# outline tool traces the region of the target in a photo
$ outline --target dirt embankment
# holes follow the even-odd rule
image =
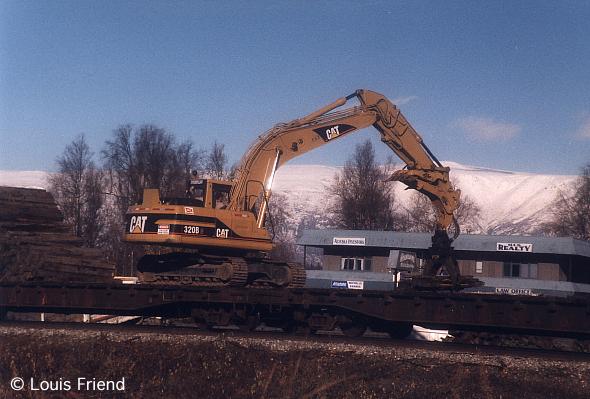
[[[565,361],[503,355],[454,353],[430,350],[355,344],[340,344],[261,338],[245,338],[226,336],[203,336],[137,333],[133,334],[89,331],[37,330],[0,326],[0,397],[60,397],[207,398],[449,398],[590,398],[590,360]],[[108,391],[78,389],[77,381],[79,377],[99,381],[119,381],[125,377],[125,390],[121,392],[115,389]],[[45,381],[70,382],[71,388],[58,391],[31,391],[31,377],[37,389]],[[14,377],[21,377],[26,385],[19,393],[11,389],[10,382]]]

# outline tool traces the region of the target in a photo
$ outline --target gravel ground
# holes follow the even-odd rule
[[[545,358],[512,354],[469,353],[361,343],[331,343],[292,339],[250,338],[227,335],[183,335],[162,333],[26,328],[0,325],[0,397],[100,398],[106,397],[159,398],[371,398],[586,398],[590,397],[590,357],[586,358]],[[102,391],[77,385],[77,378],[99,381],[120,381],[125,377],[125,391],[118,391],[122,384]],[[22,391],[16,392],[9,386],[14,377],[21,377],[26,385]],[[31,391],[31,377],[34,388],[53,386],[62,390]]]

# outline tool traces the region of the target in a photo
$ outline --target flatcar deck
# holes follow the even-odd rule
[[[590,299],[586,297],[540,297],[439,292],[392,292],[357,290],[315,289],[277,289],[178,287],[142,284],[98,283],[20,283],[16,284],[0,283],[0,317],[8,312],[36,312],[78,314],[102,314],[140,316],[190,316],[203,309],[219,309],[223,310],[248,309],[268,314],[293,315],[297,313],[316,313],[345,314],[379,320],[417,324],[429,327],[491,331],[496,330],[564,336],[590,337]]]

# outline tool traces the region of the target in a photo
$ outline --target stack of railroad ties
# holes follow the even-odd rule
[[[63,216],[51,194],[44,190],[8,187],[0,187],[0,282],[46,281],[51,282],[99,282],[112,281],[115,269],[114,265],[106,262],[99,250],[83,247],[83,241],[71,234],[71,230],[63,222]]]

